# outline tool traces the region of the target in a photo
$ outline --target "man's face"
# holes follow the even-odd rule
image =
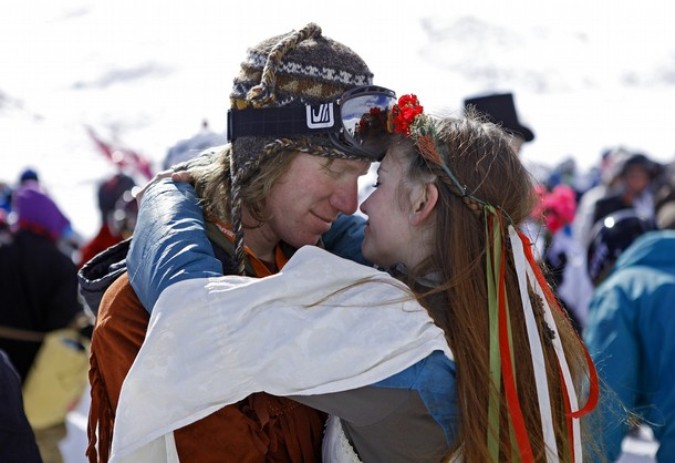
[[[354,213],[358,206],[358,177],[367,173],[370,163],[362,161],[335,159],[331,162],[324,157],[301,153],[291,162],[290,169],[272,186],[266,205],[271,218],[266,224],[275,237],[295,247],[316,244],[323,233],[327,232],[339,213],[350,215]]]

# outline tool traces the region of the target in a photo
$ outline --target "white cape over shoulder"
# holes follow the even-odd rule
[[[111,461],[177,461],[173,432],[255,392],[264,391],[277,396],[320,394],[352,389],[372,384],[403,370],[438,349],[453,359],[442,330],[435,325],[425,310],[402,289],[400,283],[387,274],[332,255],[316,247],[308,246],[297,251],[279,274],[261,279],[233,276],[181,281],[164,290],[153,309],[145,341],[122,387],[116,414]],[[371,281],[356,284],[365,278]]]

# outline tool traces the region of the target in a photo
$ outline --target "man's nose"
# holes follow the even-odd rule
[[[355,181],[354,184],[344,188],[337,189],[331,197],[331,205],[336,209],[344,214],[351,215],[355,213],[358,207],[358,186]]]

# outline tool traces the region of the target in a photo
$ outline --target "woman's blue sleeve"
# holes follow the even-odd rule
[[[131,285],[147,311],[151,313],[155,303],[163,290],[174,283],[188,279],[212,277],[222,275],[222,264],[215,256],[211,243],[206,235],[205,220],[194,189],[189,183],[174,183],[168,179],[163,179],[147,187],[140,205],[138,217],[127,260],[127,267]]]

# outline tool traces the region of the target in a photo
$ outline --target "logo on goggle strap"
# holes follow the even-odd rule
[[[309,105],[306,106],[306,119],[307,127],[312,129],[325,128],[331,128],[334,124],[333,103],[326,103],[313,107]]]

